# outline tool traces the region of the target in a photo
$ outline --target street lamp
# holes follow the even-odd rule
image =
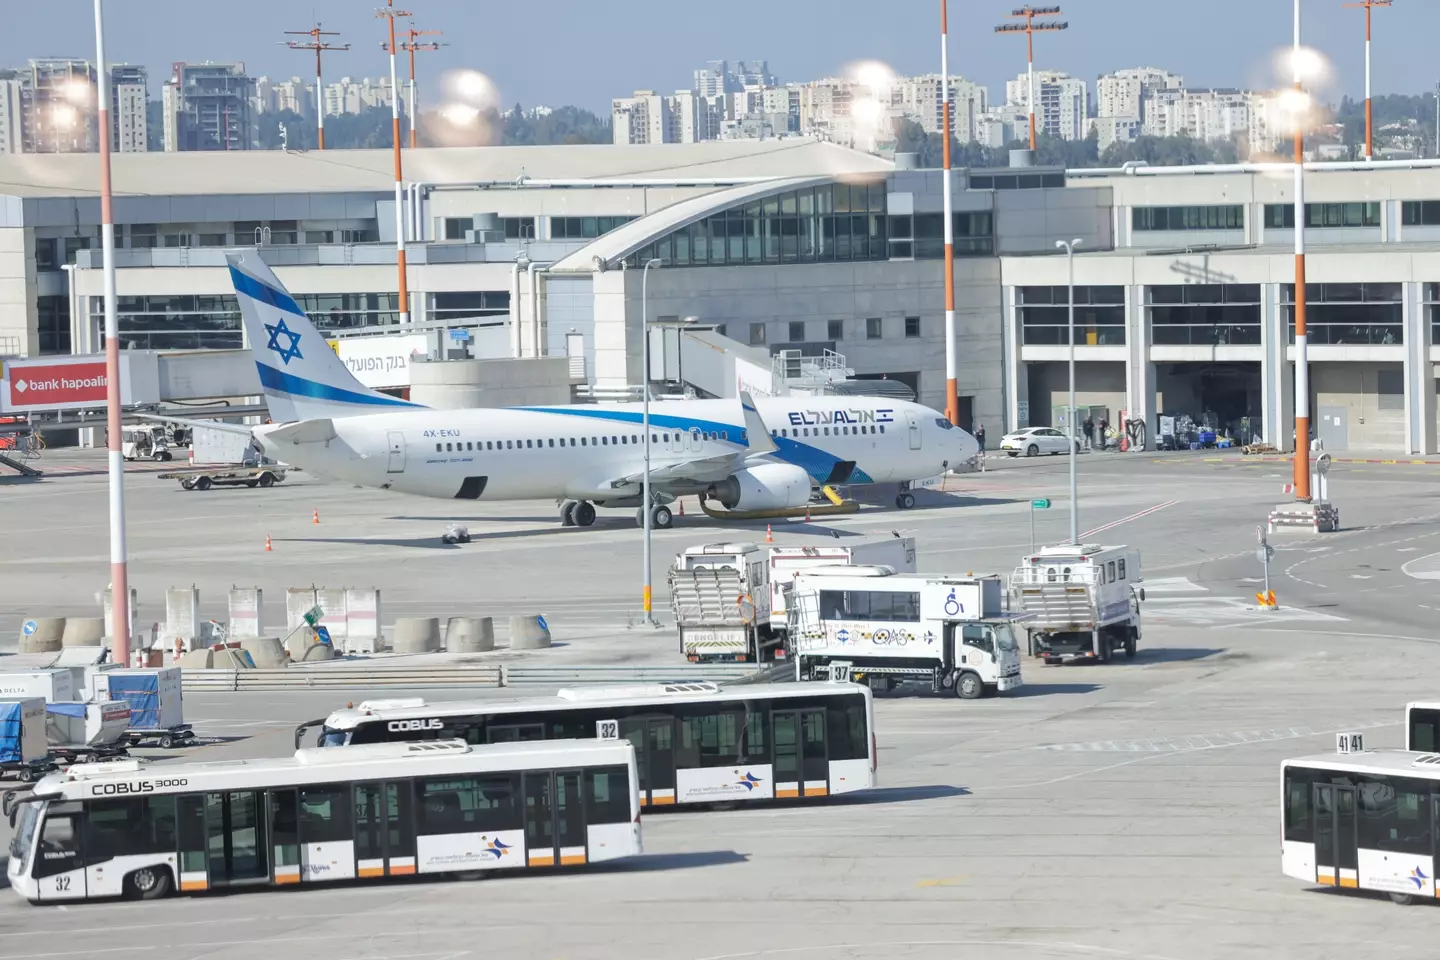
[[[1069,465],[1070,509],[1070,542],[1079,545],[1077,468],[1078,444],[1075,427],[1076,414],[1075,361],[1075,309],[1074,286],[1074,250],[1082,244],[1082,239],[1077,238],[1071,241],[1057,240],[1056,247],[1066,250],[1068,271],[1068,292],[1069,392],[1068,419],[1070,438]]]
[[[643,538],[643,619],[646,624],[658,626],[652,614],[652,550],[651,546],[652,516],[651,487],[650,481],[651,461],[650,396],[648,296],[648,273],[651,268],[663,266],[663,259],[655,258],[645,262],[642,272],[642,368],[644,460],[642,488]]]

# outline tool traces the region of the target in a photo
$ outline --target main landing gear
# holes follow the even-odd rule
[[[651,506],[651,529],[669,529],[672,525],[673,515],[668,505],[658,503]],[[636,517],[637,526],[644,527],[644,517],[643,508],[637,510]]]
[[[573,526],[588,527],[594,523],[596,516],[595,506],[587,501],[566,500],[561,504],[560,515],[562,526]]]
[[[916,500],[913,494],[909,492],[900,492],[895,499],[895,504],[898,509],[907,510],[914,508]]]

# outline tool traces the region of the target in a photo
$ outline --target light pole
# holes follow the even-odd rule
[[[652,612],[652,550],[651,543],[652,519],[650,475],[651,469],[650,389],[649,370],[648,287],[648,273],[651,268],[663,266],[663,261],[657,257],[646,262],[642,271],[642,367],[644,464],[642,486],[643,558],[643,587],[642,598],[644,623],[658,627]]]
[[[1077,474],[1078,442],[1075,428],[1076,404],[1074,265],[1074,250],[1082,244],[1082,240],[1078,238],[1071,241],[1057,240],[1056,247],[1066,250],[1068,273],[1067,291],[1068,309],[1068,331],[1069,353],[1068,359],[1069,395],[1067,418],[1070,438],[1069,463],[1070,522],[1070,543],[1079,544],[1078,520],[1078,497]]]

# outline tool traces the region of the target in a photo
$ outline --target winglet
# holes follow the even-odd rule
[[[744,416],[749,449],[755,454],[766,454],[775,452],[778,448],[771,435],[770,431],[761,418],[749,391],[742,391],[740,395]]]

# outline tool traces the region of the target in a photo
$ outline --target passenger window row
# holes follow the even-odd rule
[[[614,445],[642,445],[642,438],[638,435],[609,435],[611,436],[535,439],[537,440],[473,441],[436,443],[436,452],[473,452],[564,447]],[[708,432],[695,431],[689,438],[704,441],[730,440],[728,431]],[[652,433],[652,445],[669,444],[672,439],[672,432]],[[673,433],[674,439],[678,442],[686,438],[686,433]]]
[[[773,437],[829,436],[834,435],[852,435],[885,433],[885,427],[881,425],[852,426],[785,428],[771,431]]]

